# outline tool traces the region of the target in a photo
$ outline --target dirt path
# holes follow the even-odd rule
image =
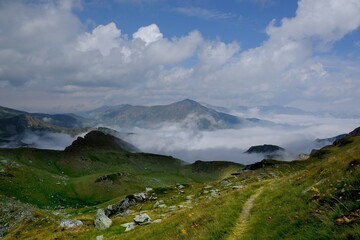
[[[236,240],[241,239],[241,235],[245,232],[250,215],[250,212],[253,206],[255,201],[260,194],[262,193],[263,189],[261,186],[249,199],[248,199],[244,205],[244,207],[236,224],[232,233],[229,237],[228,240]]]

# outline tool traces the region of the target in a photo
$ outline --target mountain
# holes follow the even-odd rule
[[[92,148],[101,149],[113,149],[122,150],[130,152],[134,152],[138,151],[136,147],[129,143],[112,135],[104,133],[100,131],[93,130],[85,135],[84,137],[79,137],[69,146],[65,148],[65,152],[79,152],[83,151],[87,149],[94,149]]]
[[[37,118],[38,120],[50,125],[67,128],[79,128],[84,126],[84,122],[86,122],[86,119],[71,113],[69,114],[57,114],[35,113],[31,113],[23,111],[13,109],[0,106],[0,119],[4,119],[18,116],[23,115],[25,115],[33,118]]]
[[[121,105],[114,107],[107,107],[88,112],[88,115],[94,117],[96,121],[106,125],[115,125],[121,127],[130,127],[153,128],[159,127],[165,124],[178,124],[183,127],[190,127],[205,130],[209,130],[231,128],[243,123],[253,123],[259,121],[258,119],[242,119],[232,115],[216,111],[206,107],[190,99],[185,99],[185,100],[167,105],[144,106]]]
[[[313,115],[314,113],[306,111],[303,110],[298,108],[274,105],[269,105],[271,106],[256,106],[252,107],[246,106],[239,106],[234,109],[239,110],[237,111],[248,113],[246,112],[251,112],[259,114],[277,114],[296,115]]]
[[[25,114],[26,114],[26,112],[13,109],[5,107],[0,106],[0,119],[13,117],[18,115]]]
[[[263,145],[252,146],[244,153],[250,153],[248,154],[255,153],[262,153],[266,154],[273,153],[280,151],[284,151],[285,149],[281,147],[275,145],[265,144]]]

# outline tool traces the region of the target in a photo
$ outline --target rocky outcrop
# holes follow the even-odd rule
[[[139,225],[143,225],[150,224],[151,222],[151,218],[146,213],[142,213],[144,214],[136,215],[134,219],[133,219],[135,223]]]
[[[98,209],[96,215],[95,214],[94,224],[96,228],[100,230],[109,228],[112,224],[112,220],[106,215],[103,209]]]
[[[129,175],[127,173],[117,172],[119,173],[115,173],[102,176],[96,179],[95,182],[96,183],[104,181],[114,181],[122,177],[127,176]]]
[[[126,198],[116,204],[110,205],[105,209],[105,212],[106,216],[110,217],[115,215],[120,214],[124,212],[129,208],[127,207],[134,205],[138,202],[144,202],[147,198],[146,194],[144,193],[139,193],[137,194],[129,195],[125,197]]]
[[[65,228],[72,228],[81,227],[83,225],[82,221],[78,220],[64,219],[63,218],[60,222],[60,227]]]

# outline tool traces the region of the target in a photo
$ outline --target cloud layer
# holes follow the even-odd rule
[[[88,31],[74,12],[74,8],[81,8],[81,1],[17,1],[0,2],[0,100],[2,104],[32,110],[57,111],[70,111],[93,108],[105,104],[134,103],[141,104],[167,102],[189,97],[215,104],[228,105],[244,104],[259,105],[276,104],[300,106],[320,110],[357,111],[357,98],[360,94],[360,72],[358,59],[345,59],[331,54],[332,45],[360,26],[360,2],[356,0],[300,0],[294,17],[274,20],[266,27],[267,40],[255,49],[241,50],[241,42],[235,41],[226,43],[218,39],[205,39],[200,32],[195,30],[184,36],[166,37],[155,22],[141,27],[131,35],[123,34],[120,26],[113,22],[96,26]],[[214,18],[226,18],[232,16],[219,12],[208,10],[200,14]],[[182,8],[178,10],[189,14],[200,11],[196,8]]]

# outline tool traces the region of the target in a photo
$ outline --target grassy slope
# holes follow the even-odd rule
[[[219,189],[221,195],[217,198],[208,199],[209,195],[204,193],[204,186],[209,183],[192,183],[184,174],[184,170],[165,165],[167,161],[157,160],[158,156],[142,154],[137,160],[133,155],[127,155],[131,161],[126,161],[121,165],[123,169],[131,170],[135,180],[134,186],[139,186],[144,179],[154,181],[154,186],[164,186],[179,182],[189,181],[182,193],[174,185],[164,188],[166,192],[158,191],[158,198],[165,201],[166,205],[185,205],[182,209],[170,212],[166,209],[153,209],[154,200],[132,207],[136,214],[145,210],[153,219],[162,218],[163,222],[139,227],[126,234],[120,224],[132,221],[133,216],[113,218],[113,224],[109,229],[101,231],[94,229],[92,222],[96,209],[121,200],[122,196],[121,190],[116,191],[117,187],[110,188],[110,192],[117,192],[110,202],[104,202],[97,206],[64,210],[61,212],[71,218],[81,219],[85,226],[74,230],[65,230],[58,227],[58,222],[63,216],[54,216],[49,212],[38,210],[36,220],[22,223],[4,239],[24,239],[32,238],[45,239],[72,239],[92,239],[99,235],[103,235],[108,239],[227,239],[233,232],[244,204],[259,188],[263,186],[263,191],[255,201],[241,239],[356,239],[360,237],[359,217],[354,216],[354,212],[360,208],[359,192],[360,184],[360,137],[353,137],[350,143],[340,146],[333,146],[323,150],[307,161],[277,164],[240,174],[235,178],[228,178],[230,185],[222,183],[218,180],[211,183],[213,189]],[[92,185],[93,179],[108,171],[109,166],[121,171],[113,164],[123,158],[112,152],[93,152],[83,157],[99,163],[98,173],[94,172],[86,173],[86,168],[79,168],[81,174],[67,170],[60,164],[55,165],[62,171],[66,170],[74,183],[68,185],[72,186],[78,197],[86,195],[85,199],[93,198],[87,195],[89,187],[98,189]],[[187,195],[194,195],[190,209],[184,202]],[[240,190],[232,190],[233,185],[245,186]],[[139,163],[147,160],[147,165],[140,167]],[[137,192],[135,187],[126,191]],[[125,187],[119,183],[118,184],[119,188]],[[103,185],[100,189],[106,189]],[[163,217],[164,212],[167,216]]]
[[[360,216],[352,218],[348,216],[360,208],[360,169],[359,165],[360,153],[360,137],[355,137],[351,139],[352,143],[340,147],[334,146],[327,148],[327,154],[323,155],[319,158],[313,158],[308,160],[309,166],[304,170],[277,180],[266,187],[262,196],[258,201],[252,212],[253,214],[249,224],[249,229],[243,237],[243,239],[360,239]],[[345,223],[344,216],[352,222]]]

